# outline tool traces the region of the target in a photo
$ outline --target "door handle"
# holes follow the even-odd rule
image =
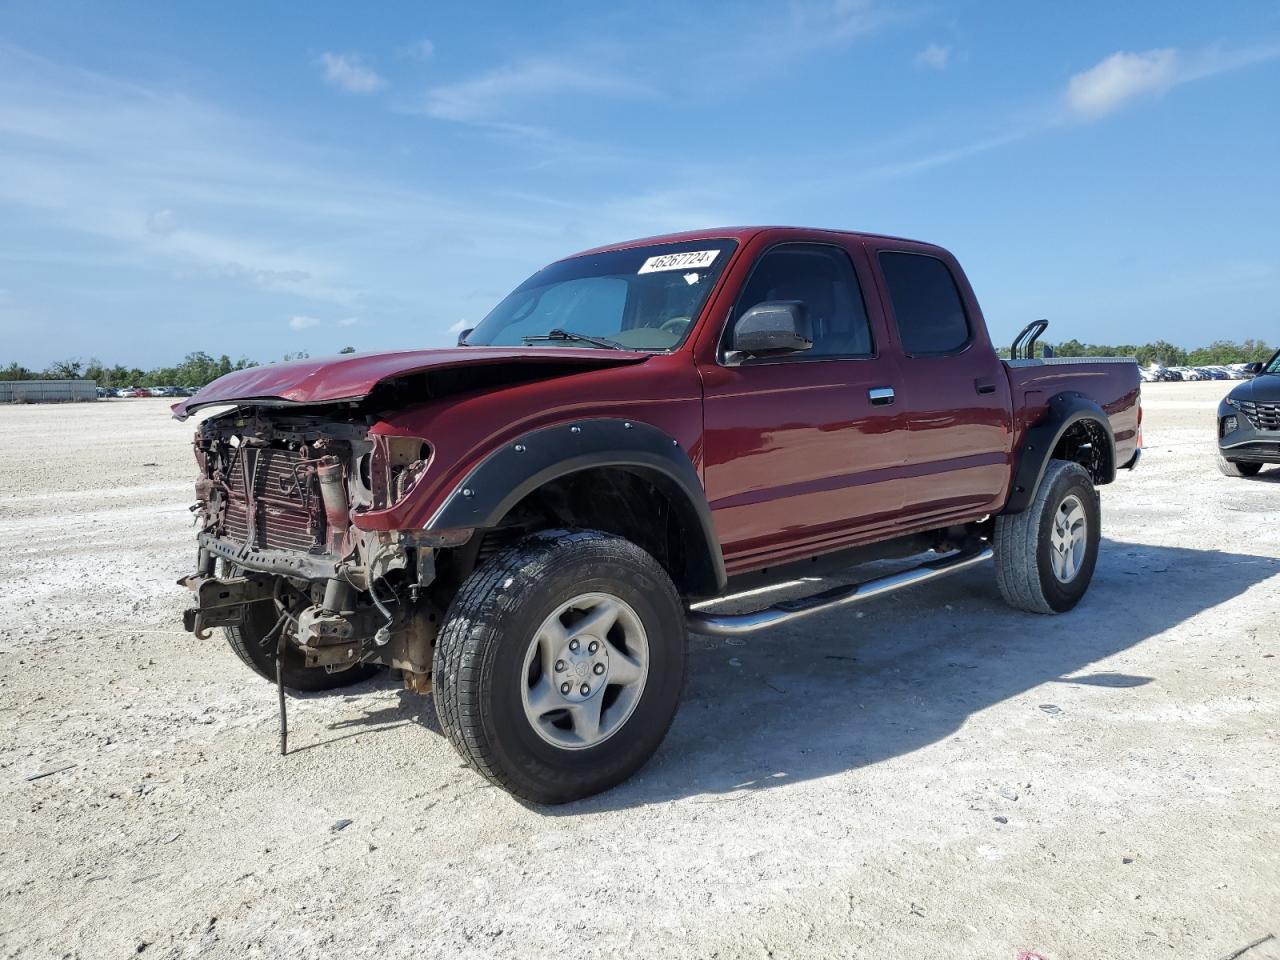
[[[890,387],[877,387],[868,390],[868,396],[871,403],[878,406],[889,405],[893,403],[895,399],[895,391]]]
[[[996,387],[994,381],[977,379],[973,382],[977,393],[982,395],[995,393]]]

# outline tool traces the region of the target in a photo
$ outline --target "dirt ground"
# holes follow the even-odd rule
[[[1052,619],[1014,612],[1001,603],[990,566],[742,642],[692,637],[688,695],[659,756],[628,784],[597,798],[558,809],[527,809],[464,768],[438,729],[432,703],[383,678],[341,693],[291,701],[292,756],[277,756],[275,688],[249,674],[219,637],[201,642],[179,628],[186,592],[173,584],[192,564],[190,427],[168,420],[165,400],[0,408],[0,957],[693,957],[1200,958],[1220,960],[1280,927],[1280,468],[1249,481],[1224,479],[1213,465],[1212,410],[1229,383],[1147,386],[1144,460],[1103,492],[1104,541],[1093,589],[1076,612]],[[1280,940],[1248,950],[1243,960],[1280,957]]]

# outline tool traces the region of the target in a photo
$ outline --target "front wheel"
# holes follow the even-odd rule
[[[1257,475],[1262,467],[1262,463],[1234,461],[1226,459],[1219,450],[1217,457],[1218,468],[1223,475],[1230,477],[1251,477]]]
[[[487,779],[520,798],[537,803],[562,803],[582,798],[619,784],[642,766],[659,746],[674,717],[685,678],[685,627],[681,601],[667,573],[648,553],[626,540],[593,531],[540,533],[491,558],[468,578],[454,600],[436,644],[433,667],[436,702],[441,725],[462,757]]]
[[[1034,499],[1024,512],[996,517],[994,545],[998,586],[1006,602],[1017,609],[1046,614],[1062,613],[1073,608],[1088,590],[1096,562],[1100,537],[1100,512],[1098,498],[1089,472],[1073,461],[1051,460]]]

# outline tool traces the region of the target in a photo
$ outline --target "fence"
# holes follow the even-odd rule
[[[25,381],[0,381],[0,403],[70,402],[97,400],[96,380],[27,380]]]

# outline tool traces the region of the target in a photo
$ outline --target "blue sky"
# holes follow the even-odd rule
[[[508,290],[549,260],[600,243],[680,229],[739,223],[791,223],[903,234],[948,245],[966,266],[998,342],[1040,315],[1052,320],[1050,339],[1141,342],[1161,337],[1186,345],[1280,333],[1280,4],[885,2],[878,0],[778,0],[760,5],[650,1],[640,4],[277,4],[7,3],[0,15],[0,359],[40,366],[69,355],[152,366],[198,349],[270,361],[286,352],[419,347],[452,343],[451,327],[479,320]]]

